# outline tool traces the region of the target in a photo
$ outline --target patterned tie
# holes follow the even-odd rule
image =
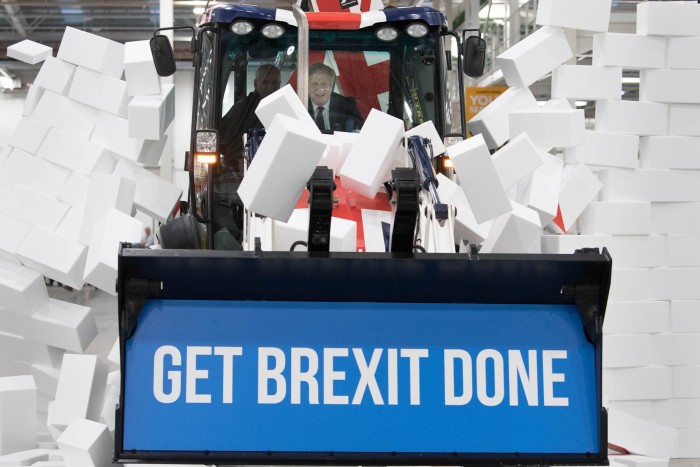
[[[315,122],[321,131],[324,131],[325,129],[324,117],[323,115],[324,107],[317,107],[315,118]]]

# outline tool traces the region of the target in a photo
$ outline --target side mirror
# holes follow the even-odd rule
[[[484,73],[485,61],[486,43],[484,39],[479,36],[468,36],[463,44],[463,55],[464,59],[463,70],[465,74],[473,78],[479,77]]]
[[[176,72],[176,65],[172,46],[167,36],[163,35],[156,35],[150,39],[150,47],[156,70],[159,76],[170,76]]]

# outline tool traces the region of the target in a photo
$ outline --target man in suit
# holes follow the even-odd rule
[[[336,77],[332,68],[322,63],[314,63],[309,66],[309,95],[310,99],[309,110],[316,123],[324,133],[331,133],[335,131],[343,131],[350,132],[359,130],[362,125],[362,120],[354,98],[343,96],[333,91],[335,85]]]

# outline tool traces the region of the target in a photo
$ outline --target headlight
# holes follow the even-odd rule
[[[407,26],[406,31],[411,37],[418,38],[425,36],[428,32],[428,28],[425,24],[421,23],[412,23]]]
[[[253,29],[253,24],[249,22],[244,20],[240,20],[235,22],[231,24],[230,29],[234,34],[239,35],[246,35],[250,33]]]
[[[281,25],[274,23],[270,23],[262,27],[261,31],[264,36],[270,39],[274,39],[278,38],[284,34],[285,30]]]
[[[215,164],[218,160],[218,132],[215,130],[198,130],[195,135],[195,161],[202,164]]]
[[[391,41],[396,39],[398,35],[398,31],[393,27],[389,26],[385,26],[380,28],[376,31],[376,35],[380,40],[385,41]]]

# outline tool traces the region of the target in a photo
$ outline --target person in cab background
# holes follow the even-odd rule
[[[309,66],[309,112],[319,128],[325,133],[331,133],[335,131],[351,132],[360,130],[363,122],[357,106],[356,101],[353,97],[347,97],[333,91],[337,76],[332,68],[322,63],[314,63]]]

